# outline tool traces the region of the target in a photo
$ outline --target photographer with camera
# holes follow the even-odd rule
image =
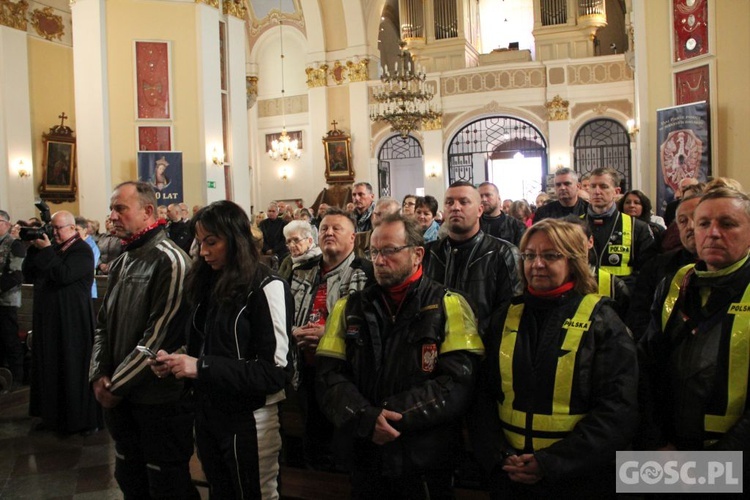
[[[92,352],[94,327],[91,291],[94,274],[94,257],[91,249],[76,230],[75,220],[71,212],[61,211],[54,214],[47,225],[31,235],[22,232],[22,239],[35,235],[25,265],[34,278],[33,337],[31,384],[29,414],[42,419],[39,428],[50,429],[62,434],[79,433],[85,435],[99,428],[99,411],[88,380],[88,369]],[[53,234],[54,244],[49,240],[48,231]]]
[[[23,349],[18,336],[18,329],[17,313],[21,303],[21,286],[23,282],[22,265],[27,250],[22,243],[11,235],[12,224],[8,213],[0,209],[0,363],[7,364],[13,379],[6,381],[10,391],[20,387],[23,377]]]

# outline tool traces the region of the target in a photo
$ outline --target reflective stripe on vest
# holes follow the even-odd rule
[[[345,312],[348,296],[338,300],[326,321],[326,325],[324,335],[320,340],[315,354],[346,360],[345,325]]]
[[[443,298],[443,302],[446,316],[445,338],[440,347],[440,354],[444,354],[450,352],[460,350],[464,350],[483,355],[484,353],[484,346],[480,337],[477,331],[477,326],[475,316],[468,302],[461,296],[455,293],[450,292],[446,292]]]
[[[504,396],[504,403],[498,403],[498,413],[503,426],[504,436],[513,448],[520,450],[526,449],[526,434],[531,434],[532,449],[537,450],[547,447],[565,437],[586,414],[570,414],[570,403],[577,352],[584,333],[590,328],[592,311],[602,297],[595,294],[589,294],[584,297],[572,318],[565,321],[562,328],[567,329],[561,350],[569,351],[558,358],[552,406],[552,414],[536,414],[515,410],[513,406],[515,395],[513,384],[513,360],[518,330],[524,307],[523,304],[512,305],[509,309],[503,329],[499,355],[499,366],[501,377],[501,386]]]
[[[679,295],[681,286],[685,276],[694,266],[694,264],[688,264],[677,271],[670,285],[669,290],[662,309],[662,332],[666,327],[667,323],[670,318]]]
[[[598,291],[599,295],[612,298],[614,294],[612,292],[612,276],[609,272],[599,269],[598,274]]]
[[[630,262],[633,252],[632,238],[633,226],[632,217],[624,213],[620,213],[620,220],[622,231],[622,236],[621,247],[627,247],[628,251],[620,254],[621,255],[620,264],[617,266],[600,266],[600,268],[615,276],[627,276],[632,273],[632,269],[630,266]],[[607,249],[611,246],[611,244],[605,247],[604,253],[610,254]]]
[[[748,285],[743,294],[741,302],[730,304],[726,315],[735,315],[732,323],[729,346],[729,355],[727,373],[727,406],[723,415],[705,414],[704,419],[704,428],[705,432],[726,433],[739,419],[744,414],[746,402],[748,385],[748,375],[750,368],[750,285]],[[695,266],[691,264],[680,269],[671,282],[669,291],[662,310],[662,331],[664,331],[679,296],[681,286],[686,273]]]

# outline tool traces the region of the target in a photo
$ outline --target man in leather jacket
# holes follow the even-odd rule
[[[105,410],[105,422],[116,446],[115,477],[126,498],[200,498],[190,478],[189,461],[193,453],[193,413],[183,411],[181,403],[182,383],[173,377],[158,379],[148,364],[149,356],[137,348],[145,347],[154,353],[161,349],[172,352],[185,345],[184,324],[179,321],[188,315],[180,313],[185,275],[189,265],[188,257],[165,233],[162,220],[156,220],[156,199],[152,186],[143,182],[125,182],[116,187],[111,198],[111,219],[115,234],[123,240],[123,252],[110,266],[108,288],[98,315],[89,377],[96,398]]]
[[[476,188],[468,182],[459,181],[452,184],[446,192],[445,199],[445,223],[448,229],[448,237],[428,244],[426,248],[424,266],[425,274],[435,281],[464,293],[470,300],[476,311],[481,335],[485,330],[489,323],[492,312],[509,303],[512,297],[521,293],[521,283],[518,264],[520,258],[516,247],[510,243],[485,234],[480,228],[480,220],[483,210],[479,194]]]
[[[483,207],[483,212],[480,223],[483,232],[493,236],[508,241],[517,247],[520,243],[521,238],[526,230],[526,226],[519,220],[503,212],[500,205],[500,196],[499,191],[496,185],[490,182],[484,182],[479,185],[478,189]]]
[[[423,239],[415,221],[396,214],[388,216],[372,235],[371,252],[377,284],[342,299],[335,305],[318,348],[318,396],[323,410],[336,427],[343,442],[352,447],[352,498],[452,498],[452,473],[461,442],[461,418],[472,399],[479,358],[484,352],[472,311],[462,295],[449,291],[422,274]]]
[[[712,450],[748,450],[750,446],[750,416],[747,403],[750,330],[747,325],[750,306],[750,197],[730,188],[716,188],[705,192],[694,212],[696,248],[700,262],[682,267],[672,279],[662,280],[652,311],[651,323],[639,345],[639,364],[641,368],[641,385],[639,397],[643,422],[637,446],[644,449]],[[749,470],[745,461],[745,474]]]

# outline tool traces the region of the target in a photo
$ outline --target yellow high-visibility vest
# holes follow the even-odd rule
[[[633,255],[633,222],[631,216],[624,213],[620,213],[620,220],[622,231],[622,240],[620,245],[608,244],[603,251],[606,256],[615,254],[620,255],[619,265],[611,266],[601,265],[600,269],[604,270],[615,276],[629,276],[632,272],[632,267],[629,265]]]
[[[723,414],[704,414],[704,428],[705,432],[725,433],[737,422],[744,412],[746,402],[748,385],[748,371],[750,367],[750,285],[748,285],[743,294],[741,302],[730,304],[727,311],[727,315],[733,315],[729,348],[727,399],[727,406]],[[670,284],[669,290],[662,309],[662,331],[664,331],[673,313],[686,274],[693,268],[695,264],[690,264],[677,271]]]
[[[513,385],[513,360],[518,330],[525,305],[521,304],[511,305],[504,324],[499,354],[499,363],[504,401],[498,404],[498,410],[505,437],[511,446],[518,450],[527,449],[527,437],[531,438],[531,445],[533,450],[543,449],[564,438],[586,414],[570,414],[570,403],[577,353],[584,334],[591,327],[591,315],[595,306],[603,298],[596,294],[588,294],[583,298],[573,317],[565,321],[562,327],[567,331],[561,349],[568,352],[558,358],[556,370],[552,409],[552,414],[535,414],[514,409],[515,392]]]

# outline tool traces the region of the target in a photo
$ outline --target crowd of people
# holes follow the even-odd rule
[[[0,257],[4,265],[1,302],[5,364],[18,371],[16,354],[6,335],[24,275],[35,283],[31,413],[61,432],[77,432],[106,425],[116,444],[116,479],[127,498],[198,498],[187,467],[195,445],[212,494],[219,498],[276,498],[283,431],[278,406],[294,390],[305,418],[301,460],[310,469],[349,473],[354,498],[452,498],[457,469],[476,467],[491,498],[567,495],[613,497],[616,450],[745,450],[750,448],[750,419],[747,409],[750,331],[746,320],[750,302],[750,199],[735,180],[719,178],[706,184],[685,178],[663,220],[653,213],[651,201],[639,189],[621,193],[619,174],[610,168],[594,169],[583,182],[574,170],[562,167],[554,174],[554,191],[529,202],[501,198],[500,185],[455,182],[440,196],[378,197],[369,183],[355,183],[350,208],[319,204],[315,210],[274,202],[254,218],[228,200],[195,209],[190,221],[176,205],[161,216],[151,186],[129,181],[114,188],[108,221],[112,241],[101,245],[98,261],[88,240],[98,233],[64,210],[52,216],[53,242],[45,235],[25,245],[11,236],[10,216],[0,210]],[[108,274],[108,288],[95,319],[90,301],[94,272]],[[53,379],[46,370],[56,352],[75,360],[70,375]],[[77,329],[78,341],[66,340]]]

